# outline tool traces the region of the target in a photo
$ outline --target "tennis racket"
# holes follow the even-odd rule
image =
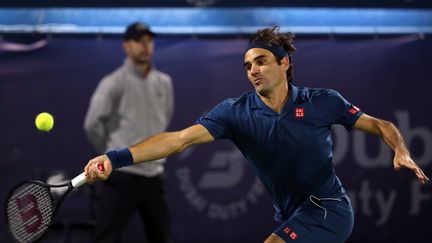
[[[21,243],[29,243],[38,241],[44,236],[52,225],[56,212],[63,200],[70,192],[86,183],[85,173],[83,172],[68,182],[57,185],[52,185],[36,180],[32,180],[24,181],[18,184],[9,192],[6,203],[6,221],[7,227],[13,239]],[[56,188],[64,188],[67,190],[56,200],[51,190]],[[104,168],[102,164],[98,164],[98,169],[104,172]]]

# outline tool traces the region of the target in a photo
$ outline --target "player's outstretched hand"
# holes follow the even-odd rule
[[[99,180],[105,180],[108,178],[112,171],[112,167],[111,162],[105,154],[91,159],[85,167],[85,174],[87,182],[87,183],[92,184],[94,181]]]
[[[429,179],[422,170],[413,160],[409,154],[405,152],[396,152],[395,155],[393,163],[394,163],[394,167],[397,171],[404,167],[410,169],[414,172],[421,182],[422,184],[426,184],[429,180]]]

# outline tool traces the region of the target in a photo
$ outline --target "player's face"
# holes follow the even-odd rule
[[[153,37],[149,35],[144,35],[138,40],[129,40],[125,42],[124,43],[124,49],[128,58],[132,60],[133,63],[138,64],[146,64],[150,63],[153,55],[154,49],[154,44]]]
[[[247,77],[254,87],[257,93],[262,96],[266,96],[270,94],[273,90],[286,84],[287,81],[286,72],[289,66],[288,58],[283,58],[280,65],[277,63],[276,58],[271,52],[265,49],[259,48],[253,48],[248,50],[245,54],[244,61],[244,66],[247,73]]]

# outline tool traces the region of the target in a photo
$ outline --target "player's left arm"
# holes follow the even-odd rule
[[[423,184],[427,183],[429,179],[417,164],[412,159],[401,134],[397,127],[393,123],[370,116],[366,114],[362,114],[359,118],[354,125],[354,128],[373,134],[380,136],[389,147],[393,150],[395,154],[393,162],[394,167],[397,171],[404,167],[413,170],[416,175]]]

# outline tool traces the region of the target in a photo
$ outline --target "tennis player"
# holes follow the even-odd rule
[[[261,29],[252,35],[244,55],[244,66],[248,79],[256,90],[234,99],[227,99],[216,106],[207,114],[197,120],[195,124],[181,131],[163,133],[150,137],[131,147],[110,151],[89,161],[85,168],[86,175],[89,182],[107,179],[113,170],[121,167],[165,157],[182,151],[192,145],[212,142],[218,139],[228,139],[234,142],[249,162],[271,195],[276,209],[275,218],[281,225],[271,233],[265,242],[330,243],[341,243],[346,241],[352,231],[354,222],[352,205],[341,182],[336,175],[332,162],[331,124],[342,124],[347,130],[356,129],[380,136],[394,152],[394,168],[398,170],[404,167],[412,170],[423,184],[430,180],[412,159],[399,130],[392,123],[368,115],[342,97],[338,92],[328,89],[297,87],[292,80],[293,66],[291,55],[295,50],[293,43],[294,34],[280,32],[278,27]],[[107,170],[102,172],[97,169],[97,164],[103,164]]]

